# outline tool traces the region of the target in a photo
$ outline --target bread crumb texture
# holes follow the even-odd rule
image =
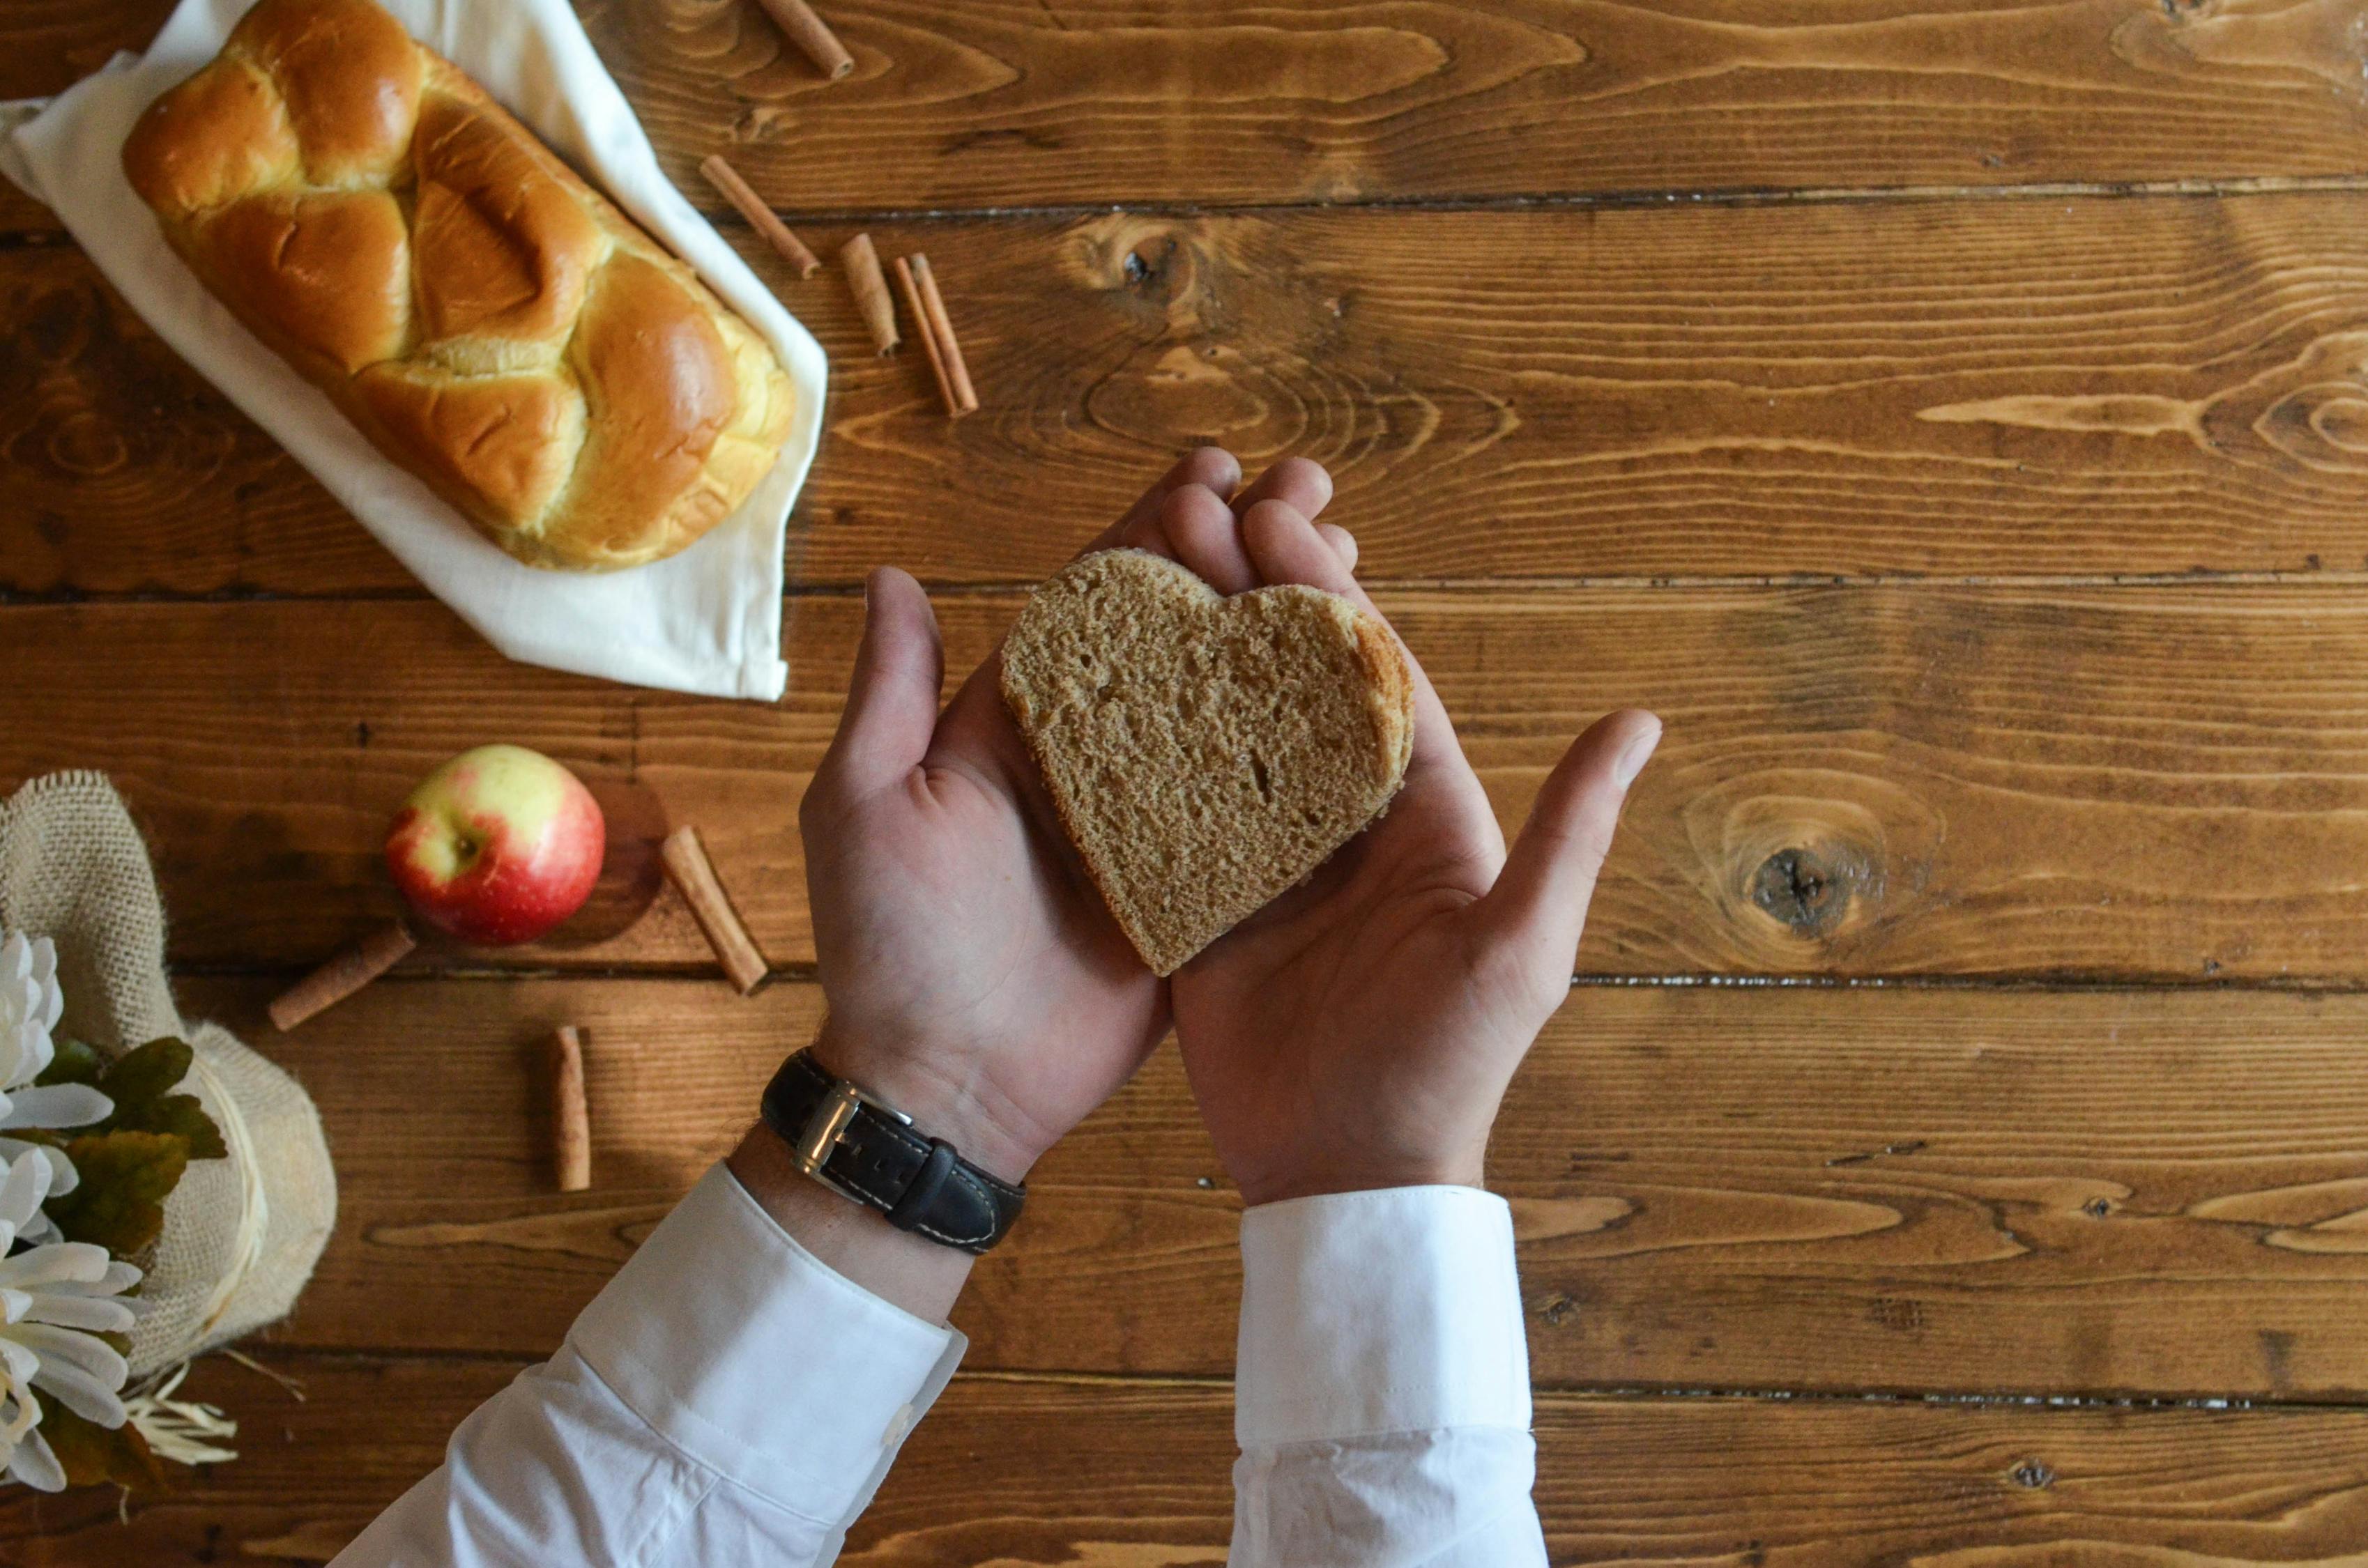
[[[1154,971],[1169,975],[1222,934],[1300,881],[1381,812],[1401,784],[1411,750],[1411,687],[1403,657],[1389,630],[1343,597],[1303,585],[1278,585],[1223,597],[1182,566],[1138,550],[1087,555],[1042,585],[1022,611],[1004,649],[1003,689],[1075,845],[1121,926]]]

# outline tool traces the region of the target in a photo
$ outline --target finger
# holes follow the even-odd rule
[[[1107,547],[1142,550],[1172,561],[1178,559],[1176,551],[1169,540],[1159,514],[1156,513],[1131,522]],[[1170,500],[1176,493],[1170,492]]]
[[[1119,520],[1087,544],[1080,553],[1119,547],[1129,531],[1156,521],[1159,509],[1171,493],[1187,485],[1200,485],[1220,495],[1230,494],[1241,481],[1241,465],[1233,455],[1220,448],[1198,448],[1182,458],[1133,504]]]
[[[1355,537],[1345,528],[1334,524],[1317,524],[1317,532],[1328,542],[1349,570],[1354,572],[1360,551]]]
[[[1242,542],[1235,513],[1215,493],[1198,486],[1184,486],[1171,492],[1157,513],[1130,522],[1114,545],[1140,549],[1182,562],[1224,594],[1234,594],[1258,586],[1262,580]],[[1355,538],[1338,525],[1322,524],[1317,530],[1351,571],[1360,554]]]
[[[1485,939],[1509,945],[1543,988],[1565,984],[1573,970],[1589,899],[1611,846],[1628,789],[1661,738],[1661,722],[1650,712],[1629,709],[1600,719],[1575,742],[1548,777],[1493,889],[1472,909]]]
[[[910,575],[894,567],[876,569],[867,581],[865,619],[846,709],[820,769],[860,797],[899,779],[924,759],[938,719],[944,655],[938,628],[926,594]]]
[[[1284,503],[1270,500],[1256,504],[1243,517],[1242,535],[1248,552],[1265,583],[1301,583],[1339,594],[1387,624],[1333,547],[1304,516]],[[1406,662],[1414,694],[1415,747],[1408,771],[1462,756],[1452,724],[1421,665],[1400,638],[1397,643]]]
[[[1334,484],[1327,470],[1315,460],[1299,456],[1281,460],[1266,470],[1258,480],[1233,501],[1236,516],[1246,517],[1251,508],[1263,501],[1275,500],[1284,503],[1311,521],[1318,517],[1334,495]]]
[[[1156,509],[1130,522],[1112,543],[1116,547],[1139,549],[1187,565],[1188,569],[1200,570],[1184,553],[1178,540],[1190,544],[1197,554],[1223,573],[1222,552],[1238,529],[1233,515],[1219,493],[1199,484],[1188,484],[1170,491]],[[1247,571],[1247,554],[1240,557]]]
[[[1160,508],[1158,524],[1177,560],[1221,594],[1232,595],[1258,587],[1261,581],[1243,543],[1241,529],[1235,512],[1216,493],[1196,485],[1173,491]]]

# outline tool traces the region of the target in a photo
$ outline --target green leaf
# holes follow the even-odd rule
[[[183,1141],[188,1159],[226,1158],[226,1146],[219,1130],[196,1096],[171,1092],[188,1076],[193,1059],[192,1048],[181,1040],[166,1038],[150,1041],[109,1062],[91,1048],[73,1040],[61,1045],[51,1067],[40,1082],[86,1083],[109,1096],[115,1108],[108,1118],[68,1134],[67,1139],[121,1131],[171,1135]]]
[[[48,1199],[46,1210],[68,1239],[99,1244],[119,1259],[134,1256],[155,1240],[163,1226],[162,1199],[176,1187],[188,1159],[188,1144],[177,1135],[138,1131],[117,1131],[76,1136],[65,1145],[81,1180],[73,1192]]]
[[[188,1159],[226,1158],[226,1147],[218,1128],[194,1096],[175,1095],[163,1096],[126,1112],[121,1110],[105,1125],[111,1130],[153,1132],[179,1138],[184,1142]]]
[[[194,1058],[191,1047],[177,1039],[164,1038],[149,1041],[120,1057],[106,1067],[97,1085],[117,1102],[119,1116],[127,1105],[138,1105],[167,1095],[187,1076]]]
[[[167,1478],[143,1437],[129,1422],[113,1431],[81,1417],[50,1395],[36,1392],[42,1413],[38,1428],[58,1459],[70,1485],[82,1486],[112,1481],[127,1488],[164,1488]]]
[[[56,1043],[52,1063],[35,1080],[40,1085],[65,1084],[96,1085],[105,1066],[105,1060],[96,1049],[77,1040],[63,1040]]]
[[[226,1157],[227,1150],[219,1130],[195,1096],[171,1092],[187,1077],[193,1061],[193,1048],[179,1040],[167,1038],[148,1042],[108,1065],[97,1085],[115,1102],[115,1112],[98,1130],[142,1131],[176,1136],[185,1141],[188,1158],[215,1159]]]

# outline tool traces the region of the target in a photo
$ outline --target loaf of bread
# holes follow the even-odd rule
[[[513,556],[534,566],[601,571],[648,562],[684,549],[740,505],[773,466],[791,419],[793,388],[767,342],[478,87],[369,0],[262,0],[235,26],[219,57],[152,105],[125,142],[122,168],[176,251],[244,324],[327,393],[382,452],[426,481]]]
[[[1406,664],[1390,630],[1344,598],[1309,587],[1281,585],[1224,598],[1182,566],[1140,551],[1087,555],[1041,586],[1021,613],[1003,649],[1002,691],[1035,756],[1064,825],[1112,914],[1150,969],[1169,975],[1224,932],[1306,876],[1383,810],[1402,782],[1412,749],[1412,689]]]

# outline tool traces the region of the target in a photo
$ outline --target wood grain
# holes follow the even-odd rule
[[[2165,6],[2149,0],[1929,0],[1880,9],[1748,0],[1681,7],[1579,0],[1269,5],[1084,0],[1051,9],[1016,0],[948,7],[916,0],[833,8],[829,18],[858,62],[852,76],[832,85],[790,45],[752,0],[584,0],[594,41],[685,186],[700,156],[726,150],[776,204],[810,211],[1128,201],[1265,202],[1816,187],[2148,181],[2356,174],[2362,125],[2362,49],[2348,6],[2329,0],[2233,0]],[[94,6],[64,0],[11,0],[0,97],[57,92],[120,49],[144,50],[170,6],[161,0]]]
[[[874,235],[889,255],[925,249],[937,264],[985,407],[950,424],[918,351],[877,359],[837,278],[800,283],[744,229],[743,251],[823,338],[835,363],[827,437],[792,523],[792,565],[801,583],[850,586],[884,560],[941,583],[1017,583],[1046,574],[1190,443],[1224,441],[1256,463],[1295,451],[1331,464],[1368,579],[1973,576],[2346,571],[2367,568],[2368,204],[2317,197],[1174,217],[1132,214],[882,225]],[[417,594],[417,585],[298,469],[129,314],[76,252],[52,245],[0,254],[0,581],[24,595]],[[807,236],[827,253],[848,235],[825,224]]]
[[[1580,960],[1587,976],[1970,980],[1967,985],[1580,985],[1515,1084],[1492,1147],[1492,1180],[1514,1199],[1539,1403],[1540,1501],[1554,1561],[1770,1564],[2354,1563],[2368,1535],[2368,1100],[2360,867],[2368,854],[2368,176],[2361,0],[1901,0],[1896,5],[1588,0],[825,4],[857,67],[827,87],[749,0],[581,0],[586,25],[677,178],[827,347],[835,369],[822,459],[792,519],[790,697],[769,709],[611,687],[503,663],[122,306],[42,208],[0,183],[0,781],[65,765],[108,769],[155,842],[180,966],[184,1005],[256,1040],[319,1097],[341,1170],[341,1224],[299,1310],[267,1353],[311,1401],[216,1359],[192,1388],[243,1418],[245,1459],[117,1519],[113,1493],[0,1498],[0,1562],[323,1562],[437,1458],[453,1423],[541,1353],[745,1122],[758,1085],[820,1016],[794,812],[848,680],[863,571],[893,559],[934,582],[956,674],[985,653],[1034,580],[1190,442],[1327,461],[1367,575],[1431,670],[1508,825],[1570,733],[1617,703],[1656,706],[1670,736],[1639,786]],[[973,1367],[919,1433],[842,1561],[872,1568],[1223,1562],[1238,1209],[1168,1051],[1035,1172],[1030,1216],[962,1301]],[[441,947],[288,1037],[261,1023],[280,983],[397,908],[377,858],[386,813],[429,765],[491,736],[550,750],[590,778],[613,826],[609,874],[564,937],[498,960]],[[861,230],[936,260],[985,406],[949,423],[918,353],[880,359],[835,278],[799,282],[694,175],[721,151],[825,251]],[[54,91],[154,35],[172,0],[11,0],[0,27],[0,98]],[[693,821],[781,976],[737,998],[658,869],[659,842]],[[543,1042],[559,1023],[584,1028],[598,1185],[552,1193]]]
[[[808,210],[1155,201],[1237,203],[1815,187],[1965,186],[2355,173],[2362,121],[2362,49],[2346,6],[2253,0],[2167,8],[2150,0],[2066,0],[2021,7],[1983,0],[1931,0],[1884,8],[1742,0],[1684,6],[1582,0],[1274,5],[1092,0],[1049,9],[1017,0],[950,7],[912,0],[841,8],[832,18],[858,62],[854,75],[825,89],[740,0],[611,1],[590,11],[594,37],[662,147],[725,147],[777,204]]]
[[[2200,584],[2114,588],[1873,586],[1783,589],[1386,590],[1380,601],[1429,666],[1507,825],[1516,825],[1568,738],[1611,707],[1649,703],[1668,719],[1668,737],[1638,787],[1597,900],[1579,965],[1588,973],[1929,975],[2356,984],[2363,976],[2358,868],[2368,847],[2368,608],[2345,585]],[[788,638],[793,688],[778,707],[676,698],[506,664],[439,607],[416,602],[58,605],[0,609],[12,653],[0,704],[12,774],[85,766],[109,771],[153,837],[181,963],[302,968],[398,908],[378,858],[385,821],[419,776],[456,751],[496,736],[558,756],[591,781],[611,821],[610,864],[588,912],[545,943],[497,956],[428,948],[408,964],[661,965],[713,973],[713,959],[676,896],[661,892],[655,846],[671,825],[696,823],[758,947],[780,966],[812,960],[795,807],[835,724],[861,610],[854,599],[797,599]],[[973,666],[1017,609],[1014,595],[940,597],[950,670]]]
[[[1554,1395],[1538,1403],[1539,1507],[1553,1562],[1753,1563],[1798,1568],[1930,1562],[2350,1564],[2368,1520],[2368,1415],[2356,1412],[2050,1409],[1725,1400],[1631,1401]],[[917,1428],[839,1561],[850,1568],[1067,1563],[1087,1568],[1220,1568],[1231,1526],[1231,1399],[1224,1386],[958,1379]],[[204,1472],[178,1494],[132,1502],[125,1527],[108,1488],[49,1498],[16,1488],[0,1506],[0,1551],[28,1568],[131,1562],[163,1568],[232,1561],[323,1562],[439,1459],[445,1433],[518,1370],[514,1363],[273,1357],[274,1368],[304,1380],[306,1403],[219,1358],[203,1363],[189,1386],[243,1421],[242,1460]],[[366,1431],[349,1413],[375,1412]]]
[[[2355,1070],[2368,998],[2248,992],[1761,991],[1582,987],[1550,1027],[1508,1099],[1492,1148],[1491,1182],[1515,1200],[1535,1376],[1558,1386],[2347,1398],[2368,1396],[2368,1337],[2347,1305],[2368,1283],[2368,1184],[2358,1153],[2368,1101]],[[699,982],[388,982],[285,1040],[250,1032],[318,1096],[340,1165],[340,1226],[281,1344],[540,1356],[699,1174],[736,1141],[772,1068],[819,1025],[817,989],[780,983],[748,1003]],[[1027,1221],[979,1269],[957,1313],[974,1369],[1224,1375],[1233,1361],[1238,1202],[1205,1137],[1172,1052],[1037,1166]],[[594,1119],[596,1187],[570,1197],[551,1191],[541,1047],[557,1020],[580,1023]],[[264,987],[221,981],[182,983],[185,1008],[247,1028]],[[438,1085],[436,1116],[419,1117],[419,1084]]]

